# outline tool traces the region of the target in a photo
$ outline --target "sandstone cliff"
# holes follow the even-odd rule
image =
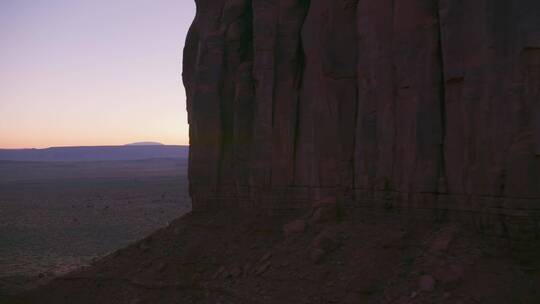
[[[177,220],[148,237],[38,289],[17,296],[12,303],[243,303],[380,304],[447,303],[540,303],[540,106],[540,0],[196,0],[198,9],[186,43],[184,65],[190,128],[190,190],[195,211]],[[496,225],[508,238],[492,238],[469,227],[482,228]],[[467,225],[446,219],[456,215],[472,219]],[[280,213],[272,209],[293,209]]]
[[[293,208],[314,200],[335,199],[360,205],[468,211],[501,215],[529,215],[540,207],[540,1],[534,0],[402,0],[197,0],[197,15],[189,32],[184,55],[184,81],[187,92],[191,142],[190,171],[191,192],[195,210],[226,204],[251,208]]]

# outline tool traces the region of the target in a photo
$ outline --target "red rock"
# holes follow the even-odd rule
[[[326,203],[324,204],[319,204],[315,210],[310,220],[313,224],[322,223],[337,222],[340,220],[341,212],[340,206],[336,203]]]
[[[213,278],[214,279],[216,279],[220,277],[225,271],[226,270],[224,266],[222,266],[214,273]]]
[[[310,257],[312,261],[317,263],[321,261],[326,256],[334,251],[341,246],[341,241],[339,240],[338,233],[336,229],[329,228],[325,230],[318,234],[312,242],[311,245]]]
[[[419,284],[419,289],[422,291],[426,292],[433,291],[435,288],[435,279],[430,275],[424,275],[420,277]]]
[[[462,280],[464,276],[464,269],[462,265],[458,264],[454,264],[447,267],[445,267],[441,269],[436,273],[435,274],[437,278],[437,280],[446,285],[453,285],[457,284],[462,281]]]
[[[283,232],[285,237],[290,237],[290,236],[299,234],[303,233],[306,229],[307,223],[303,220],[296,220],[283,226]]]
[[[455,239],[457,226],[451,225],[446,227],[445,227],[435,235],[434,239],[430,242],[429,251],[432,254],[444,254],[448,249],[451,243]]]
[[[524,0],[515,3],[502,0],[454,1],[392,0],[213,0],[197,2],[197,15],[189,32],[185,48],[183,77],[186,90],[190,129],[190,190],[195,211],[221,207],[280,208],[303,206],[324,197],[355,200],[357,204],[378,203],[401,207],[494,212],[511,209],[532,210],[540,197],[540,51],[540,1]],[[506,198],[505,208],[493,208]]]
[[[272,258],[272,254],[273,253],[269,252],[267,253],[263,256],[261,258],[259,261],[259,263],[263,263],[269,260],[270,260],[271,256]]]
[[[243,274],[243,270],[239,267],[234,267],[230,272],[230,276],[234,278],[238,278],[239,277]]]
[[[361,296],[357,293],[353,292],[348,292],[345,298],[344,303],[347,304],[357,304],[362,302]]]
[[[269,260],[258,267],[255,272],[256,275],[260,275],[267,271],[269,269],[271,264]]]

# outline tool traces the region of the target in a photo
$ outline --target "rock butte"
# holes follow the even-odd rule
[[[259,303],[263,304],[286,303],[539,303],[540,247],[538,241],[540,222],[540,0],[310,0],[197,0],[197,15],[188,35],[183,63],[190,125],[190,187],[194,211],[138,242],[43,287],[19,296],[20,303]],[[473,233],[470,223],[456,222],[452,219],[468,219],[483,232],[491,228],[512,238]]]
[[[190,188],[195,211],[226,207],[282,209],[297,208],[318,200],[336,200],[364,207],[398,207],[404,210],[430,210],[455,214],[473,214],[475,219],[485,224],[518,220],[534,226],[534,213],[540,206],[540,0],[479,0],[475,1],[377,0],[197,0],[197,16],[190,29],[185,47],[183,76],[187,94],[191,144],[190,167]]]

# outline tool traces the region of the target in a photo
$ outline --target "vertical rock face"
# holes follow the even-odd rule
[[[394,204],[401,207],[460,210],[505,214],[523,214],[540,208],[540,0],[473,0],[197,0],[197,15],[189,32],[184,55],[184,81],[187,93],[191,143],[190,170],[191,193],[195,209],[201,210],[226,204],[251,208],[292,208],[310,201],[329,198],[364,204]]]

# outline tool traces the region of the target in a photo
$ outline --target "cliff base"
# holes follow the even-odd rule
[[[537,240],[519,240],[482,234],[472,227],[442,218],[426,217],[400,214],[399,210],[352,209],[331,203],[317,203],[309,210],[274,215],[238,212],[233,210],[210,213],[190,213],[147,238],[100,260],[91,266],[55,280],[51,284],[13,299],[15,303],[227,303],[540,303],[540,246]]]

